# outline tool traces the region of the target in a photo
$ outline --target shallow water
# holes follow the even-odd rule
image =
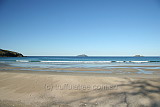
[[[107,73],[112,73],[116,71],[112,70],[114,68],[127,68],[136,69],[139,71],[136,73],[141,74],[151,74],[153,73],[152,69],[160,69],[160,57],[77,57],[59,56],[31,56],[29,57],[0,57],[0,62],[2,66],[0,67],[6,66],[7,64],[13,67],[21,67],[25,68],[20,70],[24,70],[41,71],[54,71],[55,73],[55,70],[48,70],[51,68],[76,68],[101,69],[109,69],[112,71],[86,71],[76,71],[60,70],[56,70],[56,72],[88,72]],[[119,69],[119,73],[127,73],[120,70]],[[33,68],[39,68],[39,70],[31,69]],[[150,69],[150,71],[146,71],[143,69]],[[128,71],[128,73],[133,73],[129,71]],[[45,68],[45,70],[41,69],[44,68]]]

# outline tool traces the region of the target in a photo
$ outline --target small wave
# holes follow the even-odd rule
[[[160,62],[160,61],[148,61],[151,62]]]
[[[16,60],[16,62],[30,62],[27,60]]]
[[[49,62],[54,63],[142,63],[151,62],[149,61],[40,61],[42,62],[51,63]]]
[[[126,61],[124,61],[117,61],[115,62],[122,63]]]
[[[40,61],[43,62],[47,62],[60,63],[111,63],[113,61]]]
[[[91,64],[93,63],[94,64],[98,63],[96,64],[105,63],[143,63],[156,62],[160,62],[160,61],[36,61],[22,60],[15,60],[18,62],[36,62],[49,63],[79,63],[86,64],[84,63],[88,64],[86,63]]]
[[[16,62],[42,62],[40,61],[35,61],[23,60],[16,60]]]
[[[40,61],[28,61],[31,62],[42,62]]]
[[[131,61],[129,62],[138,63],[146,63],[151,61]]]

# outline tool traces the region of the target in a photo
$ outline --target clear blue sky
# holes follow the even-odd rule
[[[0,0],[0,48],[5,49],[21,52],[25,55],[76,55],[84,53],[88,55],[103,56],[118,56],[133,55],[138,54],[150,56],[151,55],[160,55],[160,0]]]

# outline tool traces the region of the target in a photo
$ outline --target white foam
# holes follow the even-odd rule
[[[132,63],[145,63],[150,61],[39,61],[39,62],[44,62],[44,63],[93,63],[94,64],[94,63],[124,63],[126,62],[129,63],[132,62]],[[17,62],[30,62],[30,61],[27,60],[16,60]],[[33,62],[31,61],[31,62]]]
[[[60,63],[111,63],[111,61],[40,61],[43,62],[47,62]]]
[[[15,60],[18,62],[30,62],[27,60]]]
[[[129,63],[131,61],[126,61],[124,62]]]
[[[145,63],[150,61],[132,61],[130,62],[139,63]]]
[[[115,61],[121,63],[125,61]]]

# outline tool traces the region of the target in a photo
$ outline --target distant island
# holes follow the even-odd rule
[[[138,55],[133,56],[136,57],[142,57],[144,56]]]
[[[0,57],[22,57],[24,56],[20,53],[12,51],[0,49]]]
[[[87,55],[83,54],[82,55],[78,55],[78,57],[89,57]]]

